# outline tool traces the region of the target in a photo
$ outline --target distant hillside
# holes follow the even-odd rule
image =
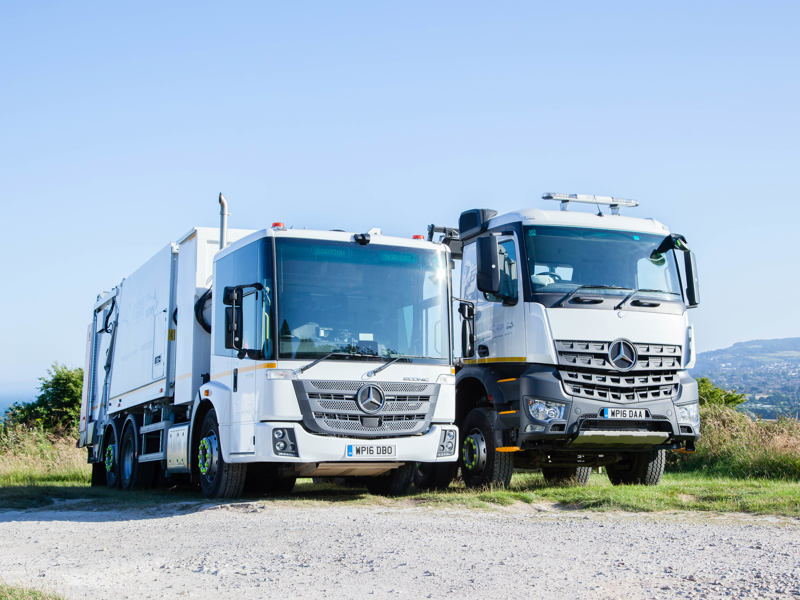
[[[755,340],[737,343],[728,348],[700,353],[691,374],[696,377],[707,377],[718,386],[744,393],[748,396],[748,401],[741,406],[742,410],[764,418],[774,418],[778,416],[797,416],[800,412],[800,337],[769,340]]]

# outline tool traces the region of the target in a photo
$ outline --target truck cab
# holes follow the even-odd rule
[[[462,354],[457,374],[457,420],[461,428],[461,468],[467,485],[508,484],[513,467],[540,468],[548,481],[586,481],[592,467],[605,466],[613,483],[657,483],[663,471],[665,450],[691,451],[700,435],[697,384],[686,371],[694,364],[694,338],[687,311],[698,304],[698,287],[694,257],[683,238],[656,221],[619,215],[620,199],[590,196],[591,202],[611,214],[568,211],[569,205],[586,199],[577,195],[547,195],[562,202],[562,211],[524,209],[500,215],[486,208],[463,212],[459,221],[458,242],[463,248],[461,272]]]
[[[257,231],[227,229],[222,195],[220,232],[198,226],[164,248],[111,291],[97,297],[87,335],[85,380],[78,442],[93,465],[93,483],[126,490],[150,485],[158,474],[167,478],[189,474],[207,497],[238,497],[244,490],[289,492],[298,477],[363,477],[371,492],[394,495],[408,492],[418,463],[454,465],[458,455],[458,431],[455,425],[455,382],[451,334],[452,310],[448,248],[423,240],[384,236],[378,228],[362,233],[289,229],[280,224]]]

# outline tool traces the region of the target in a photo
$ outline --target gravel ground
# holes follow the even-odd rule
[[[691,513],[630,514],[566,511],[547,505],[525,505],[483,510],[416,506],[401,503],[385,506],[278,501],[211,505],[184,505],[116,511],[82,510],[78,506],[20,511],[0,511],[0,580],[61,593],[68,598],[211,598],[215,599],[403,597],[408,598],[617,598],[634,599],[709,598],[800,598],[800,523],[797,519]]]

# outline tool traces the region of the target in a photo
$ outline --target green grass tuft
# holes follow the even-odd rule
[[[30,588],[0,584],[0,600],[63,600],[63,597],[49,592],[35,590]]]

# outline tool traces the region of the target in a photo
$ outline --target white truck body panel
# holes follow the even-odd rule
[[[111,414],[154,399],[168,395],[174,376],[169,364],[171,356],[168,351],[169,321],[173,306],[174,257],[177,249],[170,243],[120,284],[117,299],[117,312],[118,318],[114,354],[114,365],[109,394]]]
[[[212,280],[213,258],[219,250],[219,229],[196,227],[178,240],[177,298],[176,303],[182,326],[177,327],[177,339],[174,399],[176,404],[188,404],[194,401],[202,382],[201,378],[203,374],[208,374],[211,336],[201,327],[194,315],[194,307],[197,300],[211,287]],[[228,240],[234,242],[252,233],[250,230],[228,229]],[[210,309],[206,320],[211,323]]]

